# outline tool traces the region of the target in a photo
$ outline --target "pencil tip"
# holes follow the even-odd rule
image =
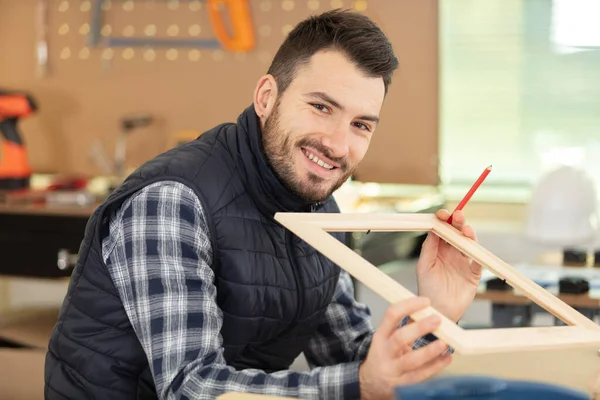
[[[490,170],[492,169],[492,165],[491,165],[488,167],[486,168]]]

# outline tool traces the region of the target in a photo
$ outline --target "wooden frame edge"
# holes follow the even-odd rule
[[[329,234],[323,229],[328,227],[345,231],[351,230],[349,224],[340,224],[339,218],[314,218],[314,215],[327,215],[329,214],[292,215],[286,215],[286,213],[276,213],[275,219],[303,240],[323,254],[390,303],[394,303],[416,296],[399,283],[395,281],[382,271]],[[432,307],[428,307],[424,310],[409,316],[415,320],[420,320],[434,313],[439,315],[442,320],[441,325],[434,333],[447,344],[460,351],[468,352],[468,344],[462,341],[463,329]],[[427,222],[430,218],[425,217],[406,225],[406,230],[412,231],[415,226],[421,229],[432,225]],[[370,228],[362,228],[375,231],[388,230],[381,225]]]
[[[505,262],[478,243],[471,240],[464,236],[454,228],[448,224],[438,219],[434,221],[433,230],[435,233],[461,251],[480,263],[497,276],[503,279],[514,288],[520,290],[528,298],[561,320],[569,325],[579,326],[596,331],[600,332],[600,326],[579,312],[514,268]]]
[[[571,326],[565,327],[546,327],[487,329],[466,331],[431,307],[409,316],[415,320],[419,320],[433,313],[438,314],[442,319],[441,326],[433,333],[438,337],[452,347],[459,353],[468,354],[551,348],[590,345],[600,345],[600,327],[571,307],[498,258],[478,243],[467,238],[454,228],[431,214],[360,214],[276,213],[274,219],[341,267],[387,301],[393,303],[415,296],[414,294],[332,236],[326,232],[339,231],[432,231],[443,239],[477,261],[497,275],[502,277],[532,300]],[[561,341],[557,342],[556,337],[548,334],[549,330],[560,334]],[[486,341],[499,342],[496,346],[484,345]]]

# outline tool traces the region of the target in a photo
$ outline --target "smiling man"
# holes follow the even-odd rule
[[[283,82],[276,77],[283,75],[281,69],[290,68],[289,62],[275,62],[269,74],[259,80],[256,92],[254,108],[264,121],[263,137],[262,141],[272,167],[285,185],[307,201],[320,202],[325,200],[348,179],[366,153],[370,139],[375,129],[386,89],[383,80],[377,76],[364,76],[371,71],[358,72],[356,65],[350,62],[345,54],[336,49],[325,48],[312,55],[309,62],[293,67],[302,70],[291,83]],[[395,58],[389,57],[387,68],[392,72],[396,65]],[[291,54],[277,54],[281,60],[290,60]],[[284,47],[281,53],[286,53],[290,50]],[[308,43],[300,46],[308,47]],[[363,94],[357,97],[358,92]]]
[[[304,20],[287,36],[268,71],[256,84],[253,104],[243,111],[235,123],[224,123],[202,134],[198,139],[151,159],[131,175],[91,217],[60,315],[49,344],[45,367],[46,399],[212,399],[225,392],[238,391],[317,399],[390,399],[394,386],[422,382],[447,366],[451,357],[446,345],[431,335],[441,322],[434,316],[410,324],[407,316],[430,304],[456,322],[474,298],[482,269],[432,233],[423,246],[417,267],[420,297],[392,305],[377,330],[371,325],[368,309],[355,300],[350,276],[274,220],[275,212],[340,212],[331,194],[344,183],[364,157],[379,121],[381,108],[398,62],[386,37],[371,20],[360,14],[336,10]],[[291,363],[303,352],[312,369],[303,373],[289,370]],[[452,224],[475,241],[475,234],[458,212]],[[446,211],[437,214],[442,220],[450,217]],[[342,234],[331,233],[341,241]]]

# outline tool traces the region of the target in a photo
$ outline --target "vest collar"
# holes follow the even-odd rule
[[[238,118],[237,124],[238,146],[238,155],[240,164],[239,169],[245,182],[246,188],[261,211],[272,217],[277,212],[305,212],[314,211],[322,206],[322,203],[312,203],[300,197],[285,187],[271,166],[265,154],[262,144],[260,122],[252,104],[242,112]]]

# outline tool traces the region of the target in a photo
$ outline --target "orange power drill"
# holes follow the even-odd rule
[[[27,117],[37,110],[37,105],[31,96],[23,93],[11,92],[0,90],[0,133],[2,136],[2,141],[0,145],[0,189],[5,190],[9,190],[20,189],[29,187],[29,183],[32,171],[29,163],[27,151],[23,141],[19,134],[17,125],[20,118]]]

